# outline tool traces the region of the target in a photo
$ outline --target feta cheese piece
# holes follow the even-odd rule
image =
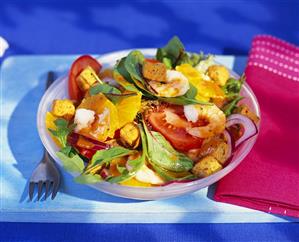
[[[75,132],[79,132],[81,129],[86,128],[92,124],[94,122],[95,118],[95,113],[94,111],[82,108],[78,108],[80,109],[77,109],[75,115],[74,122],[76,125]]]
[[[102,123],[109,124],[110,124],[110,112],[108,108],[106,106],[101,114],[98,114],[98,118],[99,118],[98,120],[99,124],[104,124]]]
[[[159,176],[152,170],[145,165],[143,165],[140,170],[138,170],[135,176],[135,179],[141,182],[153,184],[157,185],[161,184],[165,183],[164,182],[160,176]]]
[[[97,129],[93,132],[96,134],[103,134],[107,129],[108,127],[109,129],[110,123],[110,113],[109,109],[105,107],[102,113],[100,114],[98,114],[98,122]]]
[[[206,73],[206,72],[210,66],[214,65],[215,64],[214,60],[214,56],[210,55],[209,55],[207,59],[200,61],[195,68],[201,73],[203,74]]]

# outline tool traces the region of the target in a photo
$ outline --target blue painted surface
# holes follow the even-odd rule
[[[299,45],[299,1],[231,1],[172,1],[136,3],[135,1],[107,1],[103,3],[87,0],[74,3],[74,1],[39,1],[35,0],[25,1],[17,0],[12,1],[0,0],[0,35],[4,36],[10,43],[10,48],[6,55],[19,54],[63,54],[100,53],[127,48],[160,46],[170,37],[174,34],[178,34],[186,44],[187,48],[194,51],[200,49],[206,52],[243,55],[248,53],[251,38],[256,34],[265,33],[272,34]],[[201,224],[177,225],[110,225],[24,224],[15,224],[1,223],[0,241],[79,241],[92,240],[111,241],[120,240],[129,241],[140,240],[141,236],[144,240],[159,241],[298,241],[298,224],[213,224],[205,225]],[[38,151],[34,151],[35,157],[39,156]]]
[[[75,225],[71,224],[59,224],[13,223],[9,223],[4,225],[0,226],[1,231],[6,231],[2,235],[2,241],[8,242],[17,241],[21,242],[36,241],[44,242],[51,241],[73,241],[71,242],[94,241],[106,242],[115,241],[129,242],[138,241],[167,241],[171,242],[188,241],[197,242],[201,241],[208,242],[228,241],[233,242],[239,241],[262,242],[268,241],[275,242],[287,241],[292,242],[298,241],[299,235],[298,224],[199,224],[150,224],[146,225],[136,224],[123,225],[115,224],[79,224]]]

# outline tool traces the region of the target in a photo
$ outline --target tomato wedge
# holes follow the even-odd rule
[[[76,79],[85,68],[89,66],[97,73],[99,73],[101,69],[102,65],[95,59],[92,57],[88,55],[82,55],[74,61],[72,65],[69,73],[68,88],[69,93],[69,97],[73,100],[79,101],[83,98],[84,94],[80,89],[78,86]]]
[[[154,130],[160,132],[172,145],[176,149],[182,151],[187,151],[191,149],[200,148],[202,144],[203,139],[195,137],[187,133],[184,127],[184,123],[189,122],[181,116],[182,111],[180,107],[172,107],[171,109],[167,109],[168,112],[172,112],[178,116],[181,120],[176,121],[177,125],[168,123],[166,120],[166,114],[165,109],[155,111],[150,113],[148,117],[148,121],[151,125]]]

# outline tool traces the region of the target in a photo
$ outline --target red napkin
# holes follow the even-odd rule
[[[241,163],[236,169],[225,177],[218,183],[214,197],[216,201],[224,202],[259,210],[271,213],[288,216],[299,217],[299,47],[268,35],[260,35],[253,39],[251,50],[245,73],[247,78],[246,80],[253,90],[259,102],[261,110],[261,124],[259,137],[253,149],[247,157]]]

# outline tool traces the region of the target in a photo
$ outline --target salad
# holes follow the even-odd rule
[[[126,56],[116,61],[114,68],[104,68],[95,58],[85,54],[73,62],[68,77],[68,99],[53,100],[51,110],[46,113],[45,122],[50,135],[59,148],[57,155],[62,162],[65,169],[76,174],[75,181],[83,184],[103,182],[116,183],[121,185],[146,187],[161,186],[176,182],[187,182],[207,177],[222,169],[228,164],[236,149],[246,141],[257,134],[257,125],[260,119],[245,105],[239,103],[243,98],[240,93],[245,79],[244,75],[237,79],[232,76],[226,67],[215,62],[212,55],[186,52],[183,43],[175,36],[163,47],[157,49],[155,57],[147,57],[137,50],[133,50]]]

